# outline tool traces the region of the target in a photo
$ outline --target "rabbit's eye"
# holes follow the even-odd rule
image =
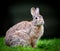
[[[37,19],[37,18],[38,17],[34,18]]]

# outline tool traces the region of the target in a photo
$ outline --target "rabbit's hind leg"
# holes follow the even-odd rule
[[[23,47],[28,46],[28,43],[26,42],[27,41],[19,37],[15,37],[11,42],[11,46],[22,46]]]
[[[25,41],[27,40],[25,40],[20,37],[16,35],[11,36],[10,34],[10,36],[6,36],[5,39],[5,44],[8,46],[14,47],[15,46],[27,46],[29,44]]]

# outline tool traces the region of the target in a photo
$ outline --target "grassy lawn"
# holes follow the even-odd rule
[[[0,37],[0,51],[60,51],[60,39],[54,39],[56,38],[52,39],[42,39],[37,42],[37,47],[36,48],[28,47],[19,47],[21,46],[14,47],[10,47],[6,46],[4,42],[4,38],[2,37]]]

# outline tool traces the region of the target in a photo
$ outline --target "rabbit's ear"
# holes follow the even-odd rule
[[[35,12],[38,16],[39,14],[39,8],[36,8]]]
[[[35,8],[33,6],[31,9],[31,15],[33,15],[34,17],[35,13]]]

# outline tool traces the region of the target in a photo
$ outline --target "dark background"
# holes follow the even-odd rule
[[[6,31],[12,26],[17,23],[23,20],[29,20],[27,21],[32,20],[32,17],[30,13],[30,8],[33,7],[39,7],[40,8],[40,12],[43,17],[45,21],[45,25],[43,26],[45,26],[45,30],[44,34],[42,38],[59,38],[60,36],[59,28],[60,26],[60,21],[59,23],[60,19],[58,15],[59,15],[59,1],[50,1],[52,0],[48,1],[44,0],[46,1],[41,0],[43,1],[39,0],[41,1],[37,0],[21,0],[23,1],[19,0],[21,1],[15,0],[17,1],[10,1],[12,0],[6,1],[7,0],[4,1],[2,0],[0,5],[1,5],[0,9],[1,7],[0,11],[1,15],[0,16],[0,37],[3,36],[5,36]]]

